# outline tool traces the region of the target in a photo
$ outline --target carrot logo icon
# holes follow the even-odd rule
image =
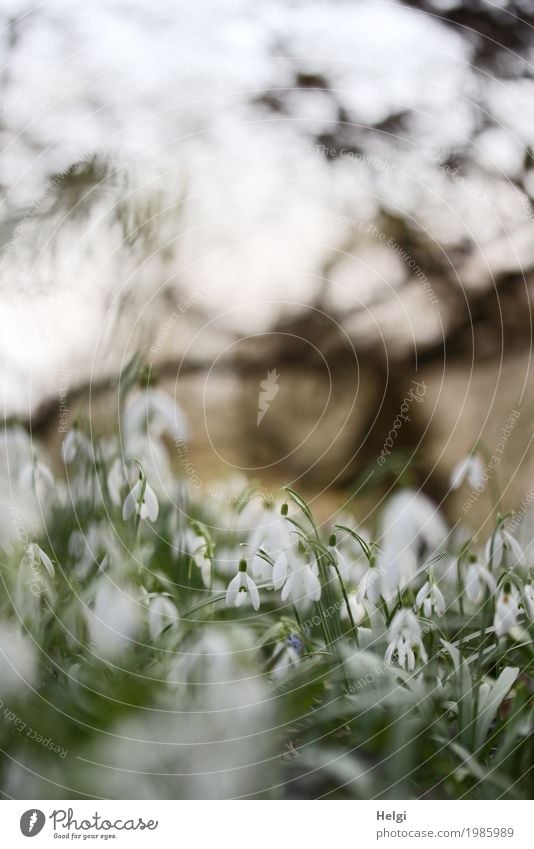
[[[37,809],[30,809],[23,813],[20,819],[20,828],[23,835],[27,837],[33,837],[40,833],[45,823],[45,816],[43,812]]]
[[[270,405],[278,393],[280,387],[277,382],[279,378],[279,375],[275,369],[267,372],[267,378],[260,383],[260,389],[258,401],[257,426],[259,426],[270,406]]]

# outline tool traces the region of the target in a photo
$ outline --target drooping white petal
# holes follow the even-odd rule
[[[310,599],[315,602],[319,601],[321,594],[321,585],[317,576],[309,565],[305,565],[303,568],[303,574],[302,576],[306,595]]]
[[[137,508],[137,499],[135,493],[135,486],[134,489],[128,493],[125,499],[123,504],[123,508],[122,512],[123,520],[127,521],[136,512]]]
[[[470,457],[467,472],[467,479],[470,486],[474,489],[484,483],[484,466],[481,457],[476,454]]]
[[[524,556],[523,551],[517,540],[506,530],[501,530],[503,541],[508,550],[509,555],[508,560],[508,566],[517,565],[515,564],[524,565]]]
[[[434,603],[435,610],[438,616],[442,616],[446,609],[446,605],[444,597],[441,591],[438,587],[434,585],[433,589]]]
[[[422,605],[428,594],[430,589],[430,584],[427,580],[418,592],[416,596],[415,605],[416,609],[419,609]]]
[[[260,604],[260,599],[259,592],[253,579],[245,573],[246,575],[246,580],[247,590],[250,595],[251,602],[254,609],[258,611]]]
[[[276,558],[273,566],[272,575],[273,586],[275,590],[280,590],[287,578],[288,568],[288,561],[285,553],[281,552]]]
[[[156,521],[159,511],[159,506],[157,498],[154,492],[147,482],[146,484],[143,501],[143,503],[146,508],[146,514],[143,518],[148,517],[152,522]]]
[[[457,490],[461,486],[465,479],[467,474],[469,459],[469,457],[464,457],[454,466],[450,479],[450,488],[453,490]]]
[[[36,544],[34,544],[34,551],[47,571],[50,576],[54,578],[55,570],[51,560],[47,554]]]
[[[241,585],[241,574],[239,571],[230,582],[227,589],[226,596],[226,604],[228,607],[232,607],[236,606],[237,599],[238,595]]]

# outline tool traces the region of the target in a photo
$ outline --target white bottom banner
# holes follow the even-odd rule
[[[27,846],[29,840],[35,838],[35,847],[58,846],[65,842],[134,846],[174,847],[192,841],[199,847],[229,845],[234,849],[286,849],[291,846],[324,849],[337,845],[350,849],[366,848],[372,845],[398,847],[455,847],[529,849],[534,845],[534,836],[531,821],[532,803],[515,801],[405,801],[380,802],[372,801],[120,801],[10,801],[0,803],[1,845],[6,847]]]

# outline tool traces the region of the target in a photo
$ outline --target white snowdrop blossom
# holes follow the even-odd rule
[[[487,562],[491,562],[493,568],[497,569],[501,566],[511,567],[524,564],[524,555],[521,547],[515,538],[507,531],[500,526],[493,537],[493,534],[488,540],[486,544],[485,554]]]
[[[399,666],[406,668],[410,671],[414,671],[416,664],[415,650],[417,650],[422,661],[426,664],[428,657],[422,639],[420,623],[412,610],[406,608],[402,608],[395,613],[388,630],[389,643],[385,655],[385,661],[390,664],[395,653]]]
[[[249,599],[254,609],[258,611],[260,604],[260,598],[258,589],[252,578],[248,575],[246,561],[241,560],[239,565],[238,572],[228,585],[226,596],[226,603],[228,607],[240,607],[246,599]]]
[[[37,653],[33,642],[14,625],[0,622],[0,698],[15,697],[29,686],[34,686],[37,668]]]
[[[293,545],[290,526],[285,516],[271,508],[266,508],[263,512],[261,520],[257,526],[251,530],[248,542],[249,547],[252,552],[256,552],[261,548],[274,559],[279,553],[283,551],[287,553],[292,549]]]
[[[85,434],[77,427],[73,427],[67,434],[62,444],[62,453],[63,459],[66,464],[70,464],[78,457],[83,457],[88,460],[94,461],[94,454],[91,442]]]
[[[482,460],[478,454],[471,454],[459,461],[452,471],[450,479],[450,486],[452,490],[457,490],[466,480],[473,490],[482,485],[483,485],[484,467]]]
[[[22,467],[19,474],[19,485],[24,489],[34,489],[41,498],[46,492],[55,488],[55,483],[54,478],[48,466],[36,459],[33,463],[29,462]]]
[[[444,597],[441,591],[433,581],[426,581],[417,594],[415,602],[415,610],[418,611],[422,608],[424,614],[427,618],[431,616],[434,611],[438,617],[442,616],[446,609],[446,605]]]
[[[139,479],[127,496],[124,502],[122,514],[125,522],[134,515],[138,515],[142,519],[150,519],[153,523],[157,519],[159,508],[158,500],[154,492],[146,480]]]
[[[126,476],[124,470],[123,462],[118,457],[113,460],[110,466],[107,476],[107,485],[110,497],[113,504],[118,507],[122,501],[121,494],[126,482]]]
[[[482,564],[479,560],[474,560],[467,565],[466,574],[464,585],[466,594],[469,600],[474,604],[480,602],[486,589],[493,595],[497,589],[495,579],[487,567]]]
[[[203,550],[196,553],[192,558],[195,565],[200,571],[203,583],[206,588],[210,587],[212,571],[212,560],[207,556],[206,549]]]
[[[529,583],[524,586],[523,602],[523,606],[528,617],[531,622],[534,622],[534,585]]]
[[[55,574],[55,570],[52,562],[50,558],[37,543],[30,543],[26,550],[26,554],[42,564],[46,570],[49,576],[53,578]]]
[[[387,504],[381,516],[381,529],[382,549],[377,556],[377,563],[381,576],[381,593],[386,602],[394,596],[398,588],[406,585],[412,581],[417,571],[419,558],[427,556],[442,547],[448,536],[447,526],[432,501],[421,493],[410,489],[406,489],[394,494]]]
[[[518,628],[518,624],[520,595],[516,587],[509,585],[501,590],[497,597],[495,605],[495,611],[493,623],[496,636],[501,637],[510,634],[514,635],[514,630],[519,637]]]
[[[357,589],[356,600],[358,604],[362,604],[365,599],[368,599],[374,606],[379,602],[381,593],[381,573],[379,568],[375,566],[369,567],[362,577]]]
[[[128,403],[123,413],[123,426],[126,438],[142,433],[149,433],[151,438],[158,438],[165,433],[178,443],[185,443],[189,436],[189,428],[187,420],[181,408],[174,399],[160,389],[152,387],[147,387]]]
[[[158,594],[151,599],[149,603],[148,622],[149,632],[152,640],[155,641],[159,638],[163,631],[171,625],[177,623],[179,619],[177,608],[167,595],[163,594]]]
[[[349,609],[353,620],[356,625],[360,624],[365,618],[367,614],[365,607],[362,603],[358,602],[356,593],[353,592],[348,594]],[[348,609],[345,601],[343,601],[340,611],[341,619],[345,621],[350,619]]]
[[[280,552],[274,562],[272,570],[272,579],[274,590],[280,590],[283,586],[287,578],[289,567],[287,554],[284,552]]]
[[[352,574],[352,565],[351,561],[339,547],[337,544],[336,536],[332,535],[329,543],[328,550],[337,567],[342,580],[346,583],[351,582]],[[337,580],[337,572],[332,565],[333,578]]]
[[[251,562],[251,572],[255,579],[263,581],[267,581],[272,579],[273,568],[270,563],[257,552],[253,556]]]
[[[310,603],[319,601],[321,594],[321,585],[317,573],[317,566],[313,567],[308,564],[292,563],[290,569],[288,576],[282,588],[281,597],[282,601],[290,600],[298,606],[307,607]]]
[[[85,615],[88,626],[90,641],[97,653],[107,658],[115,657],[124,651],[131,643],[138,631],[141,623],[141,604],[135,601],[133,592],[129,587],[122,588],[111,583],[108,579],[102,578],[95,595],[93,608],[85,607]]]

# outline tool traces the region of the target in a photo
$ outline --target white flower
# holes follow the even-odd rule
[[[285,552],[279,553],[274,562],[272,570],[272,580],[274,589],[277,590],[281,589],[287,579],[288,571],[288,559]]]
[[[499,568],[501,565],[509,567],[524,564],[524,556],[520,545],[510,533],[500,526],[495,535],[490,537],[486,544],[485,554],[488,564],[491,561],[493,568]]]
[[[195,565],[200,571],[203,583],[206,588],[210,588],[212,569],[212,562],[207,555],[205,547],[203,550],[196,553],[192,558]]]
[[[490,571],[478,561],[473,561],[467,566],[465,584],[465,591],[468,598],[474,604],[478,603],[481,599],[484,593],[484,584],[491,594],[496,593],[496,582]]]
[[[37,493],[40,497],[45,495],[47,491],[55,489],[55,482],[52,474],[49,468],[45,464],[38,460],[34,460],[34,462],[29,462],[22,467],[19,474],[19,485],[24,489],[35,489]]]
[[[524,585],[523,606],[528,617],[534,623],[534,586],[531,584]]]
[[[95,596],[93,609],[85,608],[85,614],[88,626],[90,641],[98,653],[107,658],[113,658],[122,652],[130,645],[136,634],[140,625],[141,611],[140,604],[134,600],[132,591],[127,588],[123,589],[113,584],[106,577],[102,579]]]
[[[286,553],[290,551],[292,547],[292,543],[290,527],[286,518],[272,508],[268,508],[263,511],[262,519],[259,524],[251,530],[248,542],[249,547],[252,552],[256,552],[261,548],[275,559],[280,552],[285,551]]]
[[[62,444],[62,453],[65,464],[70,464],[78,455],[82,456],[91,461],[95,460],[91,442],[85,434],[77,427],[73,427],[67,434]]]
[[[332,540],[334,544],[328,546],[328,551],[335,562],[340,575],[344,583],[351,583],[352,575],[352,562],[334,542],[335,536],[333,535],[334,539]],[[331,566],[332,576],[334,580],[339,580],[336,570]]]
[[[272,576],[273,568],[268,561],[267,561],[256,552],[253,556],[251,562],[251,571],[255,579],[264,581],[271,580]]]
[[[54,577],[55,573],[54,567],[50,558],[40,547],[37,543],[30,543],[26,550],[27,554],[35,560],[38,560],[44,566],[50,577]]]
[[[447,528],[435,505],[424,495],[409,488],[394,494],[387,504],[381,516],[381,529],[382,549],[377,558],[378,566],[381,573],[381,583],[382,595],[386,600],[396,593],[397,587],[407,585],[415,576],[419,559],[426,557],[433,553],[445,543],[448,533]]]
[[[358,602],[356,593],[349,593],[348,595],[349,607],[353,620],[356,625],[360,624],[365,618],[367,614],[364,605]],[[345,621],[350,619],[346,603],[344,600],[340,610],[341,619]]]
[[[37,670],[37,660],[35,647],[32,641],[17,628],[4,622],[0,622],[0,698],[4,699],[18,696],[25,688],[34,686]]]
[[[518,621],[520,596],[516,587],[513,585],[501,590],[497,597],[493,624],[495,630],[495,634],[500,637],[509,634],[518,629]]]
[[[414,671],[416,663],[415,649],[418,649],[421,660],[426,663],[428,658],[422,639],[419,621],[411,609],[402,608],[395,613],[388,630],[389,643],[385,655],[385,662],[391,663],[394,653],[396,653],[399,666],[408,667],[409,671]]]
[[[466,479],[473,490],[478,486],[483,484],[484,466],[479,455],[475,454],[471,454],[461,460],[453,469],[450,479],[450,486],[452,490],[457,490]]]
[[[150,635],[153,641],[157,640],[165,629],[179,620],[178,612],[173,602],[165,594],[158,594],[150,600],[149,605],[148,620],[148,624]]]
[[[167,433],[178,443],[187,442],[189,429],[185,415],[174,399],[160,389],[147,387],[128,403],[123,414],[123,426],[126,438],[142,433],[149,433],[151,438],[159,438],[163,433]]]
[[[289,574],[283,586],[281,597],[282,601],[289,599],[294,603],[304,607],[309,606],[310,603],[319,601],[321,594],[321,585],[316,571],[316,567],[312,568],[309,564],[296,565],[292,564]]]
[[[123,464],[120,458],[116,457],[113,461],[109,469],[107,476],[107,484],[110,497],[113,504],[118,507],[121,503],[121,493],[126,482],[126,478]]]
[[[443,595],[437,585],[428,580],[421,588],[417,594],[415,602],[415,608],[417,611],[423,608],[424,615],[429,618],[434,610],[438,618],[444,614],[446,607],[445,601]]]
[[[361,604],[366,598],[375,606],[379,601],[381,592],[380,582],[381,574],[379,568],[370,566],[363,576],[359,584],[356,595],[357,604]]]
[[[228,607],[240,607],[248,596],[254,609],[258,611],[260,604],[259,592],[255,583],[247,573],[247,569],[246,562],[242,560],[239,565],[239,570],[228,586],[226,596],[226,603]]]
[[[139,479],[127,496],[124,502],[122,514],[125,521],[135,514],[139,515],[141,519],[150,519],[153,523],[157,519],[159,508],[157,497],[146,480]]]

